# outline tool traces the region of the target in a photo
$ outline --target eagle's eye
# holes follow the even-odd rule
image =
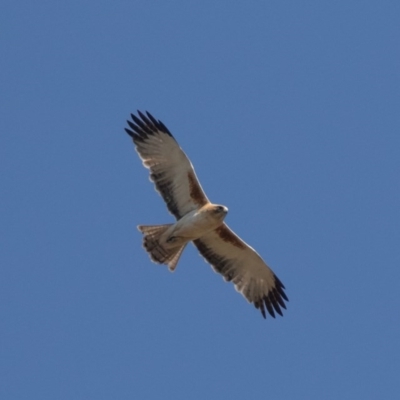
[[[222,206],[216,206],[215,211],[219,213],[223,212],[224,211],[224,207]]]

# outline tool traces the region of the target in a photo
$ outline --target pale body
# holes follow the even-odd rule
[[[227,207],[219,205],[216,205],[209,203],[199,209],[191,211],[169,227],[159,238],[160,244],[167,248],[173,248],[184,245],[188,242],[199,238],[219,227],[222,223],[228,211]]]

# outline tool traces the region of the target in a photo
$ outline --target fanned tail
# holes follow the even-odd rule
[[[171,272],[175,270],[180,257],[186,245],[186,242],[184,245],[171,248],[166,248],[161,244],[159,240],[161,236],[172,224],[167,224],[163,225],[139,225],[138,228],[144,235],[143,240],[143,245],[146,250],[149,254],[152,261],[156,263],[162,264],[166,264]]]

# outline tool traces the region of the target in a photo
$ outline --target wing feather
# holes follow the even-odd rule
[[[264,318],[266,318],[266,310],[274,318],[276,313],[282,316],[282,308],[286,309],[285,301],[289,301],[284,291],[285,287],[254,249],[241,240],[225,223],[218,228],[210,233],[193,242],[203,257],[210,263],[214,270],[222,275],[226,281],[232,281],[237,291],[241,293],[249,302],[253,303],[256,308],[260,310]]]
[[[132,121],[127,121],[129,128],[124,129],[132,138],[138,153],[145,167],[150,169],[150,179],[154,182],[156,189],[161,195],[166,203],[168,210],[178,219],[189,212],[202,206],[209,202],[198,180],[193,167],[189,159],[180,147],[171,133],[161,121],[157,120],[149,113],[144,114],[139,111],[137,116],[131,113]]]

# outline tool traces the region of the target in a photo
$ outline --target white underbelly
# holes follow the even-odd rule
[[[210,213],[200,212],[196,210],[189,213],[180,219],[165,232],[164,240],[166,244],[174,245],[181,244],[201,237],[218,227],[222,222],[221,218],[215,219]]]
[[[185,216],[180,220],[175,223],[175,227],[172,233],[176,236],[184,237],[192,240],[200,237],[216,228],[220,223],[219,221],[215,221],[208,215],[204,215],[204,213],[193,212]]]

